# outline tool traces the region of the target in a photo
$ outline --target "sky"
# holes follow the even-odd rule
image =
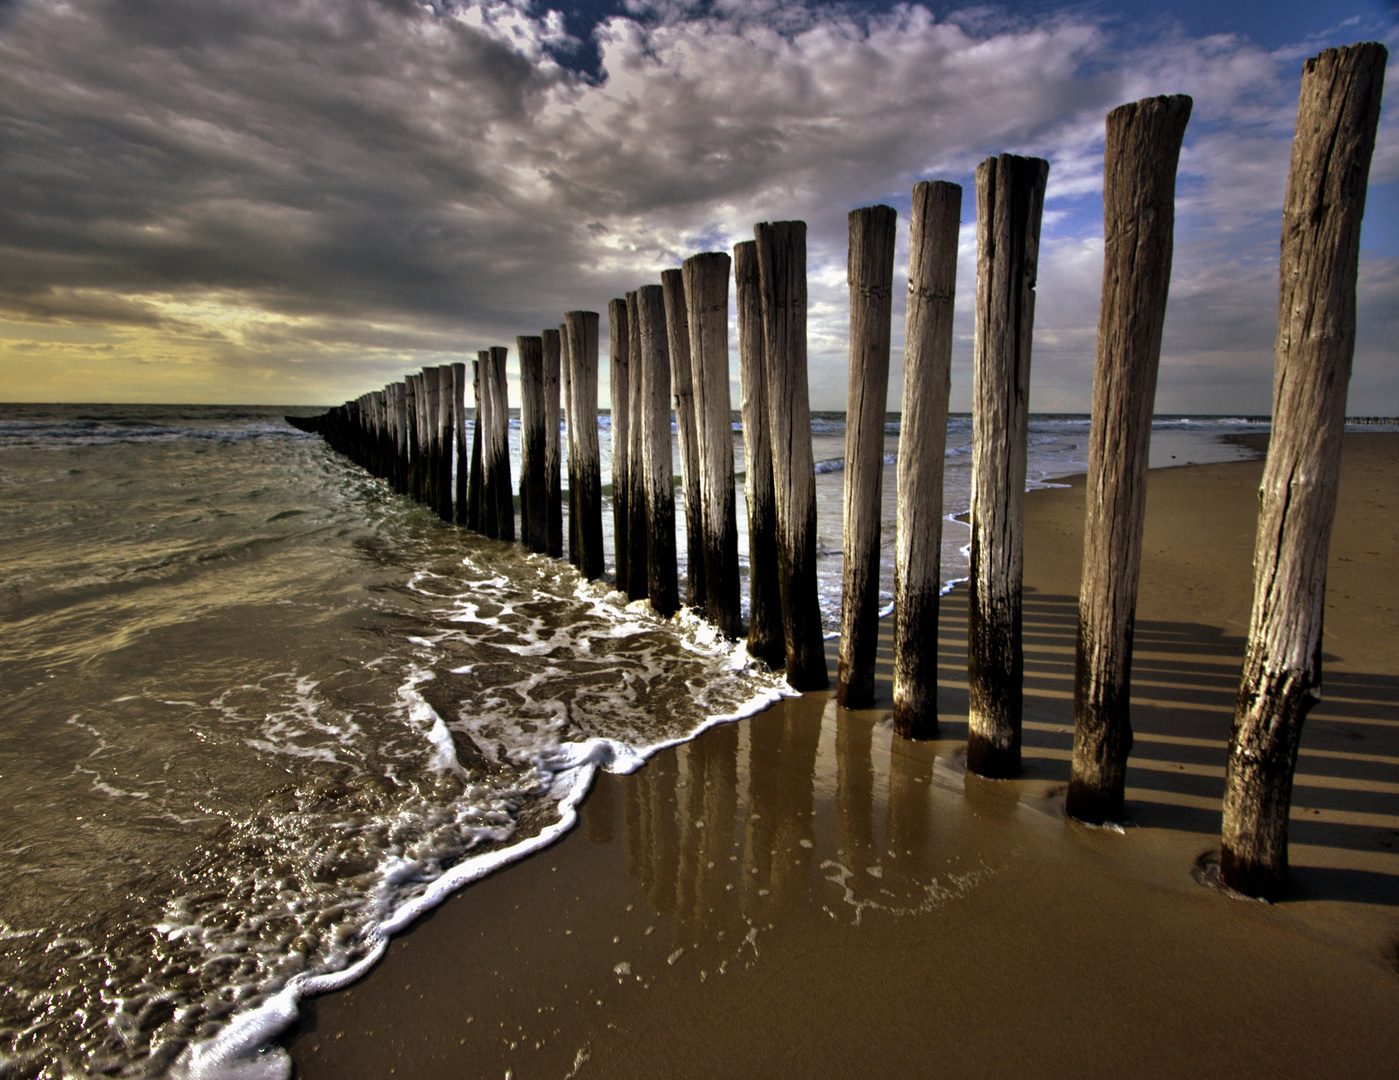
[[[1050,161],[1040,249],[1031,393],[1032,412],[1088,411],[1102,265],[1101,175],[1105,116],[1114,106],[1158,93],[1188,93],[1195,101],[1178,172],[1174,263],[1156,403],[1158,413],[1263,414],[1270,412],[1281,212],[1303,60],[1327,47],[1379,39],[1391,53],[1361,245],[1357,343],[1348,414],[1399,415],[1399,5],[1393,0],[1155,0],[1129,5],[1027,1],[997,4],[635,0],[572,3],[370,0],[0,0],[0,401],[336,404],[427,365],[468,358],[490,345],[512,345],[576,308],[602,312],[602,405],[607,405],[606,303],[703,250],[729,250],[763,220],[807,221],[811,407],[844,409],[848,360],[847,212],[881,202],[900,211],[889,407],[899,408],[910,188],[924,178],[963,185],[952,409],[970,408],[976,164],[1003,151]]]

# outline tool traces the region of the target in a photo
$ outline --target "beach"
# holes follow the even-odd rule
[[[1248,620],[1260,460],[1154,470],[1150,475],[1133,667],[1134,750],[1128,772],[1127,829],[1089,829],[1062,818],[1072,736],[1072,682],[1084,480],[1027,496],[1025,564],[1025,776],[1000,783],[966,775],[965,589],[944,597],[940,634],[939,739],[921,744],[895,740],[889,720],[891,656],[887,624],[874,710],[840,711],[828,691],[785,700],[750,719],[715,727],[622,777],[600,772],[575,830],[553,846],[464,889],[393,940],[383,960],[357,985],[310,1001],[285,1039],[299,1078],[897,1075],[1178,1076],[1205,1070],[1225,1076],[1385,1075],[1399,1051],[1399,681],[1399,434],[1347,434],[1328,578],[1323,699],[1306,723],[1293,798],[1290,897],[1276,906],[1230,899],[1195,882],[1196,861],[1217,847],[1225,751]]]

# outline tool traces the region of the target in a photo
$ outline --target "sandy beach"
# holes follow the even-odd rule
[[[633,776],[600,776],[577,829],[554,847],[462,891],[393,942],[384,961],[354,988],[309,1002],[286,1042],[301,1078],[953,1076],[1384,1076],[1399,1058],[1399,504],[1399,434],[1347,434],[1328,582],[1324,699],[1307,722],[1293,799],[1291,896],[1277,906],[1229,899],[1194,882],[1195,861],[1217,846],[1225,750],[1247,625],[1260,461],[1153,471],[1150,481],[1133,673],[1134,750],[1128,775],[1128,829],[1091,830],[1062,818],[1072,733],[1072,679],[1083,498],[1082,477],[1027,498],[1025,777],[996,783],[965,774],[965,591],[945,597],[940,630],[940,739],[914,745],[891,735],[888,625],[881,655],[879,708],[838,710],[830,693],[806,694],[659,755]]]

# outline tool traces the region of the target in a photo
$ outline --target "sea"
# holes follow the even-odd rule
[[[372,966],[393,934],[468,882],[546,845],[569,829],[597,770],[634,771],[655,751],[761,709],[789,692],[781,678],[687,611],[667,620],[563,563],[448,526],[283,419],[317,410],[226,406],[0,405],[0,1015],[0,1077],[282,1078],[291,1068],[275,1037],[294,1020],[302,999],[352,982]],[[820,412],[811,419],[818,494],[819,588],[828,632],[839,623],[844,416]],[[1268,428],[1250,418],[1159,417],[1153,427],[1153,466],[1234,460],[1256,454],[1228,436]],[[971,419],[949,420],[942,575],[948,586],[966,577]],[[1087,417],[1034,416],[1029,429],[1029,487],[1086,470]],[[882,591],[891,603],[898,417],[887,421]],[[741,429],[734,423],[742,566],[747,566]],[[604,479],[610,478],[610,425],[599,417]],[[511,425],[512,476],[519,478],[519,422]],[[677,499],[681,573],[685,571],[683,500]]]

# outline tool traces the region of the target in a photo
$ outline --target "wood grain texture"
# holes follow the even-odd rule
[[[628,450],[630,397],[629,390],[629,370],[630,348],[627,305],[625,298],[610,300],[608,307],[609,324],[611,433],[615,576],[616,588],[626,591],[629,511],[629,487]]]
[[[479,358],[472,362],[473,376],[473,398],[474,402],[472,444],[468,493],[468,526],[475,531],[484,533],[484,487],[482,457],[483,414],[482,393],[482,364]]]
[[[976,170],[978,262],[973,380],[973,448],[968,636],[969,719],[967,769],[982,775],[1000,778],[1017,776],[1020,770],[1023,658],[1021,635],[1021,602],[1023,567],[1023,510],[1025,490],[1031,355],[1040,228],[1048,165],[1047,161],[1005,154],[985,160]]]
[[[561,453],[561,339],[557,329],[549,328],[541,331],[543,366],[543,395],[545,419],[545,453],[547,554],[555,558],[563,558],[562,466]]]
[[[508,435],[509,429],[507,377],[506,363],[508,350],[500,345],[489,349],[492,397],[491,468],[495,474],[496,518],[499,539],[513,542],[516,537],[513,493],[511,479]]]
[[[744,485],[748,519],[750,604],[747,647],[750,654],[778,668],[785,662],[785,642],[781,616],[771,445],[769,435],[766,373],[763,349],[762,304],[756,241],[744,241],[734,246],[734,269],[745,469]]]
[[[1151,422],[1172,262],[1175,181],[1180,149],[1193,104],[1187,95],[1151,98],[1118,107],[1108,116],[1104,168],[1105,259],[1096,351],[1086,499],[1086,518],[1075,679],[1075,731],[1072,770],[1065,811],[1077,819],[1097,824],[1122,818],[1126,767],[1133,740],[1130,722],[1130,680],[1132,639],[1139,575]]]
[[[493,459],[494,451],[495,397],[492,385],[494,376],[489,349],[478,352],[478,365],[480,373],[481,411],[479,418],[482,434],[482,494],[481,531],[487,538],[498,539],[500,535],[498,518],[499,498],[496,491],[497,476]]]
[[[451,523],[455,520],[454,505],[453,469],[455,441],[454,437],[453,402],[454,380],[452,365],[447,364],[436,367],[439,389],[439,408],[437,420],[439,445],[438,464],[438,498],[436,507],[438,515],[444,522]]]
[[[802,691],[823,689],[829,686],[816,577],[816,507],[814,461],[812,455],[807,360],[806,224],[799,221],[761,223],[755,226],[764,332],[764,363],[767,380],[769,424],[772,453],[779,578],[786,657],[786,679],[793,688]]]
[[[875,660],[878,641],[880,549],[885,437],[892,311],[892,290],[897,213],[892,207],[882,205],[851,210],[848,216],[849,239],[847,271],[850,309],[843,518],[843,584],[836,701],[847,708],[871,708],[875,699]]]
[[[679,607],[672,463],[670,366],[664,292],[661,285],[646,285],[637,290],[641,350],[643,471],[645,483],[648,597],[654,610],[663,617],[673,616]]]
[[[904,375],[897,471],[897,518],[895,572],[893,714],[896,733],[907,739],[931,739],[937,735],[937,638],[942,578],[941,571],[944,465],[950,390],[957,252],[962,196],[961,186],[943,182],[921,182],[913,188],[910,227],[910,253],[905,332]]]
[[[1284,892],[1288,875],[1287,843],[1292,781],[1304,720],[1320,697],[1323,620],[1328,552],[1336,505],[1347,392],[1354,350],[1359,243],[1388,51],[1376,42],[1322,52],[1304,64],[1282,227],[1272,433],[1260,491],[1260,514],[1254,553],[1254,592],[1248,643],[1231,733],[1223,811],[1221,881],[1238,892],[1271,899]]]
[[[577,565],[587,579],[595,580],[603,576],[605,569],[603,539],[600,450],[598,432],[598,386],[599,312],[574,310],[566,312],[567,344],[566,352],[570,360],[573,415],[578,428],[571,446],[578,457],[573,472],[578,484],[577,498],[579,554]]]
[[[687,570],[685,604],[690,607],[703,607],[706,601],[705,570],[702,535],[703,519],[695,396],[695,378],[692,368],[689,321],[682,270],[667,269],[661,275],[665,305],[671,373],[671,387],[676,430],[680,451],[681,475],[685,521]]]
[[[576,471],[578,458],[575,443],[577,434],[572,386],[572,364],[570,356],[570,344],[566,323],[558,325],[561,353],[562,390],[565,420],[564,443],[565,470],[568,480],[567,507],[568,561],[577,568],[581,555],[581,544],[579,535],[578,486]]]
[[[466,439],[465,399],[466,393],[466,366],[464,362],[455,362],[451,365],[452,379],[452,427],[454,446],[455,475],[454,480],[454,523],[460,526],[467,525],[468,503],[469,460]]]
[[[704,252],[684,261],[682,272],[688,320],[701,517],[700,525],[706,619],[732,640],[742,636],[728,339],[728,293],[730,258],[725,252]]]
[[[517,336],[521,397],[521,535],[523,543],[533,552],[546,553],[548,545],[548,524],[545,448],[545,424],[543,344],[541,336]]]
[[[646,408],[644,371],[638,293],[631,290],[625,294],[628,312],[630,399],[628,440],[629,506],[627,576],[625,590],[629,600],[645,599],[648,595],[648,529],[646,505],[646,485],[643,447],[645,430],[644,415]]]

